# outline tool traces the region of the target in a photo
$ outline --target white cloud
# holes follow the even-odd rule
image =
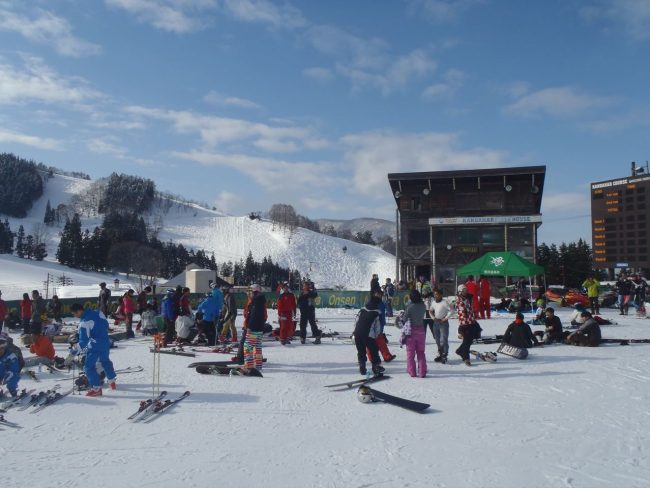
[[[619,27],[622,32],[633,40],[638,41],[645,41],[650,40],[650,30],[648,27],[650,24],[650,2],[647,0],[598,0],[589,5],[585,6],[581,8],[580,12],[585,19],[592,21],[602,19],[609,20]]]
[[[61,150],[62,146],[62,142],[55,139],[35,136],[19,133],[12,131],[0,129],[0,143],[14,143],[46,150]]]
[[[214,151],[190,151],[188,152],[173,152],[173,156],[183,159],[193,161],[206,166],[216,166],[232,168],[248,176],[265,189],[272,191],[286,190],[288,186],[302,188],[332,186],[337,179],[332,175],[337,173],[331,171],[331,164],[321,164],[313,162],[295,162],[272,158],[257,157],[243,154],[227,154]]]
[[[227,12],[233,17],[238,20],[247,22],[264,23],[276,27],[293,28],[306,26],[307,22],[300,11],[286,2],[281,7],[268,0],[223,0],[223,5]]]
[[[240,108],[253,109],[262,109],[261,105],[247,99],[236,97],[223,95],[214,91],[211,91],[203,97],[204,101],[211,104],[220,105],[232,106]]]
[[[600,108],[610,105],[613,101],[611,98],[597,97],[582,93],[572,86],[548,88],[524,95],[511,104],[504,108],[504,112],[510,115],[524,117],[538,117],[542,116],[565,117],[577,116],[593,109]]]
[[[575,191],[577,192],[563,193],[551,193],[545,192],[542,202],[542,212],[545,213],[562,212],[566,213],[569,208],[572,214],[586,213],[590,213],[590,197],[588,191]]]
[[[122,9],[135,16],[138,21],[149,24],[158,29],[179,34],[191,32],[203,29],[206,25],[204,19],[200,14],[204,10],[212,8],[217,4],[210,0],[189,1],[183,0],[105,0],[106,6]]]
[[[307,68],[302,71],[303,76],[322,82],[327,82],[334,78],[334,76],[331,70],[327,68],[317,67],[310,67],[312,68]]]
[[[214,203],[217,209],[225,213],[231,213],[234,209],[237,206],[241,203],[242,199],[237,194],[230,192],[226,191],[222,191],[218,196]]]
[[[389,46],[384,40],[377,38],[365,39],[351,34],[334,26],[321,25],[310,28],[306,33],[307,39],[318,52],[341,59],[343,63],[357,69],[381,69],[387,64],[389,57],[387,52]]]
[[[117,145],[117,139],[105,137],[107,138],[94,138],[86,142],[87,149],[93,153],[109,155],[117,157],[121,159],[125,157],[127,153],[126,149]]]
[[[483,0],[406,0],[407,4],[407,11],[412,15],[421,15],[433,22],[438,24],[448,22],[457,19],[464,11],[477,4],[483,3]]]
[[[449,69],[443,76],[443,81],[430,85],[423,91],[422,96],[425,100],[435,100],[452,96],[462,85],[465,77],[462,71],[455,69]]]
[[[362,194],[369,195],[385,192],[387,187],[386,174],[393,172],[432,171],[457,169],[469,169],[505,166],[506,156],[504,152],[480,147],[469,149],[458,148],[458,136],[454,134],[432,132],[413,134],[402,134],[391,132],[369,132],[349,135],[342,138],[342,142],[346,146],[344,158],[353,173],[354,188]]]
[[[292,152],[304,149],[316,149],[324,146],[326,142],[309,127],[285,126],[272,126],[267,124],[239,119],[203,115],[187,111],[176,111],[135,106],[126,108],[127,113],[169,122],[177,133],[197,133],[205,145],[210,148],[221,147],[231,143],[252,142],[254,146],[269,152]]]
[[[0,57],[0,103],[14,103],[35,102],[69,104],[80,104],[101,97],[100,93],[90,88],[84,79],[77,77],[63,77],[47,66],[41,59],[33,57],[25,57],[23,70],[4,62]]]
[[[18,33],[30,41],[51,46],[60,54],[67,56],[78,57],[97,54],[101,51],[100,46],[75,37],[72,33],[72,29],[67,20],[48,11],[35,8],[34,15],[30,16],[17,13],[6,8],[0,4],[0,31],[6,31]]]

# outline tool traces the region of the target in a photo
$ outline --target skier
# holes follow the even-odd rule
[[[297,305],[296,299],[294,294],[290,292],[288,283],[284,282],[280,290],[280,296],[277,302],[277,307],[278,319],[280,327],[280,341],[282,345],[290,344],[295,332],[295,326],[294,324]]]
[[[510,324],[506,330],[503,337],[503,342],[512,346],[526,350],[531,347],[541,345],[532,331],[529,325],[524,320],[524,315],[518,311],[515,317],[515,321]],[[520,359],[524,359],[528,355],[526,351]]]
[[[555,315],[553,307],[547,307],[545,311],[546,324],[545,329],[544,337],[543,339],[545,344],[550,344],[554,342],[563,342],[563,329],[562,324],[560,318]]]
[[[448,352],[449,320],[451,313],[451,308],[448,302],[443,298],[441,289],[435,289],[433,300],[430,304],[429,311],[433,319],[433,323],[431,329],[434,338],[438,349],[438,355],[433,361],[438,362],[445,364],[447,362]]]
[[[373,374],[380,375],[385,371],[382,366],[375,338],[380,334],[379,306],[382,299],[373,294],[360,311],[355,324],[354,335],[355,344],[357,349],[357,356],[360,374],[367,375],[366,361],[366,357],[368,350],[370,353],[370,359]]]
[[[479,282],[479,313],[481,319],[490,319],[491,315],[491,305],[490,301],[491,295],[491,284],[488,278],[483,275],[481,275]]]
[[[233,345],[237,343],[237,302],[235,299],[235,295],[232,291],[229,286],[223,286],[223,310],[220,312],[223,317],[223,324],[221,330],[221,336],[218,340],[223,343],[226,342],[226,336],[230,330],[230,341]]]
[[[136,310],[136,305],[134,297],[135,293],[133,289],[129,289],[122,298],[123,310],[125,317],[125,322],[126,328],[127,338],[134,338],[135,336],[133,329],[133,315]]]
[[[601,331],[599,325],[589,312],[585,310],[581,314],[583,322],[579,329],[567,337],[566,342],[571,345],[582,346],[596,347],[600,344],[601,338]]]
[[[412,378],[418,376],[424,378],[427,372],[427,367],[425,351],[426,329],[424,323],[424,317],[426,312],[426,308],[420,294],[417,290],[412,290],[409,295],[410,302],[407,306],[405,314],[405,319],[410,322],[411,332],[406,341],[407,358],[406,356],[407,371]],[[417,357],[417,368],[416,365],[416,355]]]
[[[390,278],[386,278],[386,282],[383,288],[383,300],[386,305],[386,317],[393,317],[393,307],[392,301],[395,295],[396,290]]]
[[[85,353],[84,371],[87,377],[90,388],[85,396],[93,397],[102,396],[102,381],[98,373],[96,364],[99,361],[105,373],[111,389],[116,390],[116,376],[113,365],[109,357],[110,349],[110,340],[108,334],[108,322],[102,313],[89,309],[85,311],[83,305],[75,303],[70,306],[71,314],[80,320],[79,329],[79,346]]]
[[[456,307],[459,321],[458,334],[462,341],[461,345],[456,349],[456,353],[461,357],[465,365],[471,366],[469,355],[470,348],[472,343],[475,338],[475,333],[473,329],[476,322],[471,300],[468,296],[468,292],[466,286],[462,284],[457,288]]]
[[[175,337],[175,321],[178,315],[178,309],[175,300],[175,290],[171,288],[167,290],[166,297],[163,299],[161,309],[165,324],[165,338],[164,343],[165,345],[172,343]]]
[[[217,312],[218,310],[216,300],[213,294],[207,294],[203,301],[197,306],[197,316],[202,313],[201,326],[206,338],[208,346],[216,346],[216,325],[215,323],[218,318]]]
[[[107,283],[103,282],[99,284],[100,288],[98,299],[98,307],[99,311],[103,313],[105,317],[109,317],[109,308],[111,297],[111,292],[109,288],[107,288],[106,284]]]
[[[6,386],[12,397],[17,396],[18,383],[20,379],[20,372],[21,366],[18,358],[10,346],[6,337],[0,335],[0,382]]]
[[[589,298],[592,316],[593,315],[599,314],[599,291],[600,283],[596,280],[594,275],[589,275],[589,277],[582,283],[582,287],[586,289],[588,298]]]
[[[23,335],[29,335],[31,332],[30,323],[32,315],[32,304],[28,293],[23,293],[23,298],[20,303],[21,316],[21,320],[23,328]]]
[[[248,317],[246,338],[244,344],[244,368],[249,369],[254,368],[261,372],[263,366],[262,345],[262,337],[267,318],[266,300],[264,294],[261,293],[261,286],[257,284],[251,285],[252,299]]]
[[[316,325],[315,308],[315,299],[318,295],[309,282],[303,283],[303,288],[297,302],[300,313],[300,331],[301,343],[305,345],[306,339],[306,328],[308,321],[310,325],[312,334],[315,339],[314,344],[321,344],[321,332]]]
[[[617,293],[619,298],[619,303],[620,315],[627,315],[629,306],[630,297],[633,287],[632,283],[623,272],[621,272],[617,281],[616,284]]]

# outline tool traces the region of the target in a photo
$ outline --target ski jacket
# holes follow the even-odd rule
[[[214,298],[216,307],[217,308],[216,317],[220,317],[219,316],[224,307],[224,296],[222,292],[219,288],[214,288],[212,291],[212,297]]]
[[[379,306],[379,302],[372,297],[358,313],[354,331],[355,338],[360,338],[369,337],[376,338],[381,332],[381,328],[379,316],[380,315]]]
[[[243,324],[243,328],[247,328],[248,321],[250,314],[252,302],[252,296],[248,296],[247,298],[247,302],[243,310],[244,321]]]
[[[562,340],[563,327],[560,318],[554,315],[554,316],[550,318],[546,317],[546,331],[552,339],[557,340]]]
[[[491,285],[490,281],[486,278],[482,278],[484,279],[480,279],[479,284],[479,296],[484,299],[489,299],[491,296]]]
[[[376,292],[382,292],[381,287],[379,283],[379,279],[377,278],[373,278],[370,283],[370,293],[373,294]]]
[[[45,304],[44,300],[39,296],[32,300],[32,322],[36,324],[42,323],[42,315],[46,313]]]
[[[421,303],[409,303],[406,308],[405,319],[409,321],[412,328],[417,327],[424,327],[424,319],[426,311],[426,307],[424,303],[420,302]]]
[[[218,317],[218,311],[216,301],[213,295],[205,298],[199,305],[197,310],[203,314],[203,320],[205,321],[214,322]]]
[[[297,304],[295,296],[290,292],[286,292],[281,294],[277,302],[277,306],[278,316],[282,315],[286,318],[290,318],[294,316],[296,312]]]
[[[33,354],[40,357],[45,357],[54,360],[55,356],[55,351],[51,341],[48,337],[39,334],[31,345],[29,350]]]
[[[130,314],[135,313],[136,309],[135,300],[128,295],[128,294],[122,298],[123,308],[123,313],[126,314]]]
[[[168,320],[174,321],[177,315],[174,305],[173,296],[169,295],[163,299],[161,307],[161,312],[164,318]]]
[[[384,290],[384,295],[388,298],[393,298],[395,295],[395,286],[391,283],[385,285]]]
[[[266,301],[265,297],[262,293],[256,292],[253,296],[252,302],[249,311],[249,315],[247,325],[248,329],[252,332],[263,332],[267,317]]]
[[[236,299],[233,293],[228,293],[227,297],[224,298],[224,308],[225,312],[224,317],[224,321],[232,320],[236,318],[238,314],[237,304],[236,303]]]
[[[8,345],[6,345],[4,354],[0,358],[0,381],[3,381],[13,396],[16,393],[20,376],[20,369],[21,369],[18,358]]]
[[[468,326],[472,324],[476,321],[472,305],[469,299],[458,294],[456,301],[456,307],[458,315],[459,326]]]
[[[578,328],[577,333],[583,334],[587,336],[595,342],[600,342],[601,338],[601,330],[599,325],[594,318],[589,318]]]
[[[79,325],[79,346],[83,349],[98,351],[103,352],[108,351],[110,347],[110,339],[108,335],[109,324],[104,315],[100,312],[88,309],[90,310],[85,310]]]
[[[597,280],[589,278],[582,283],[582,287],[587,290],[587,296],[590,298],[594,298],[598,297],[600,284]]]
[[[522,320],[517,319],[508,326],[503,338],[503,342],[519,348],[529,348],[533,346],[533,344],[539,344],[539,342],[532,332],[531,327]]]
[[[21,313],[21,318],[24,319],[31,319],[32,313],[32,304],[31,300],[27,299],[23,299],[20,303]]]
[[[617,293],[620,295],[626,296],[631,294],[632,289],[633,285],[631,281],[626,279],[623,280],[619,279],[616,283]]]
[[[303,311],[307,312],[315,308],[315,299],[318,295],[315,290],[311,290],[305,294],[304,290],[300,295],[297,301],[298,307],[302,313]]]
[[[467,289],[467,293],[473,297],[478,297],[478,285],[475,281],[471,280],[473,281],[468,281],[464,284]]]

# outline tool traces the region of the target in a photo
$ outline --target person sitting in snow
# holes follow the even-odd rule
[[[543,338],[545,344],[550,344],[554,342],[563,342],[563,329],[562,324],[560,318],[555,315],[553,307],[547,307],[545,311],[546,324],[545,325],[544,340]]]
[[[503,342],[512,346],[522,349],[527,349],[535,346],[539,346],[540,344],[536,337],[532,332],[529,325],[524,322],[524,315],[520,312],[518,312],[515,317],[515,321],[510,324],[506,330],[503,337]]]
[[[568,344],[579,346],[597,347],[600,343],[602,337],[600,327],[598,323],[588,311],[585,310],[581,313],[582,323],[578,330],[568,336],[566,340]]]

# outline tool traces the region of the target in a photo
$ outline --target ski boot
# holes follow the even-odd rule
[[[91,388],[86,394],[85,396],[90,397],[98,397],[102,396],[102,388]]]
[[[385,362],[390,362],[394,360],[395,358],[396,360],[396,356],[395,354],[391,354],[390,357],[384,359]]]
[[[320,335],[316,337],[313,343],[314,344],[321,344],[321,337]]]
[[[300,340],[301,344],[305,344],[306,343],[306,339],[302,337],[301,338]]]
[[[382,376],[385,371],[385,367],[384,369],[380,364],[376,364],[372,366],[372,371],[375,376]]]
[[[366,364],[364,363],[359,363],[359,371],[362,376],[366,376],[367,375],[367,371]]]

